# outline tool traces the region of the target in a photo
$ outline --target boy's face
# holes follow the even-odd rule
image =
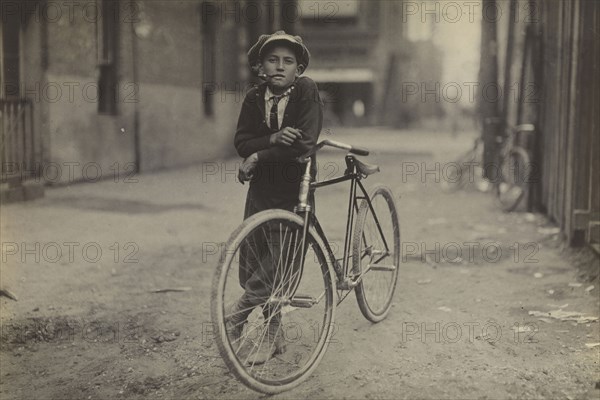
[[[263,58],[261,65],[262,70],[266,76],[266,80],[272,90],[276,95],[281,93],[294,82],[295,78],[300,75],[300,69],[293,51],[285,46],[275,46],[271,49],[269,49]]]

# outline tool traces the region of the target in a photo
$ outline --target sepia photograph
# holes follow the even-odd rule
[[[0,0],[0,396],[1,400],[142,399],[489,399],[598,400],[600,394],[600,0]]]

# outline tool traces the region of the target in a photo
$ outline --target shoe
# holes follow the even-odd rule
[[[236,324],[236,323],[230,320],[226,320],[225,324],[225,328],[230,342],[235,350],[239,345],[245,323],[246,322]]]
[[[248,311],[243,311],[239,301],[225,308],[228,310],[227,314],[225,318],[225,327],[229,340],[235,350],[239,346],[240,340],[243,332],[244,326],[247,321]]]
[[[247,350],[248,356],[246,362],[249,365],[257,365],[266,363],[276,355],[283,354],[286,350],[286,345],[282,325],[279,320],[273,319],[267,324],[265,334],[262,342],[256,342],[251,349]]]

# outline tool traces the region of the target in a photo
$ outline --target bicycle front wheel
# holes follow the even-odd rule
[[[304,221],[298,215],[282,210],[266,210],[246,219],[232,235],[222,253],[213,283],[211,311],[219,351],[230,371],[241,381],[250,388],[263,393],[274,394],[293,388],[309,376],[323,356],[331,334],[334,317],[334,273],[321,239],[312,228],[308,231],[306,241],[302,239]]]
[[[373,210],[365,199],[359,206],[353,241],[353,271],[360,281],[355,289],[356,296],[361,313],[371,322],[378,322],[384,319],[390,310],[399,272],[400,256],[400,229],[397,212],[391,191],[385,187],[377,187],[370,197]]]
[[[516,147],[510,150],[507,156],[504,158],[500,167],[500,180],[496,185],[496,198],[502,210],[508,212],[515,210],[526,196],[530,179],[530,170],[531,166],[529,156],[524,149]]]

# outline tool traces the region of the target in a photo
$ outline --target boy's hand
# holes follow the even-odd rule
[[[243,161],[239,168],[238,175],[238,179],[243,185],[245,181],[249,181],[253,178],[255,169],[258,162],[258,157],[257,153],[254,153]]]
[[[281,130],[275,133],[270,136],[270,145],[272,146],[276,145],[291,146],[296,139],[301,138],[301,131],[297,129],[290,127],[286,127]]]

